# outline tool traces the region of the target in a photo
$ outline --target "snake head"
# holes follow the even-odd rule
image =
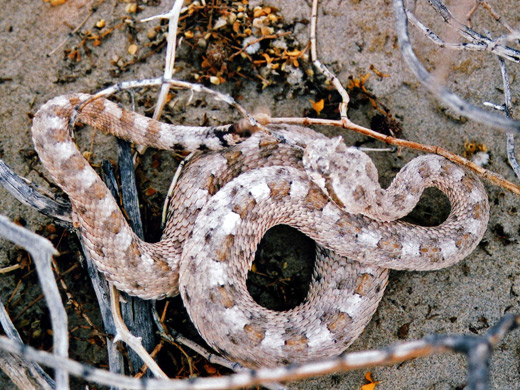
[[[352,213],[360,213],[366,215],[376,197],[380,195],[381,190],[378,180],[377,170],[372,161],[365,153],[354,147],[346,147],[341,136],[331,139],[316,139],[307,143],[304,153],[303,162],[306,172],[310,179],[314,183],[336,203],[346,211]]]

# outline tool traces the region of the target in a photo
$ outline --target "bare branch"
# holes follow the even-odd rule
[[[18,175],[13,171],[0,159],[0,184],[17,199],[22,203],[37,210],[41,213],[50,217],[59,219],[70,224],[72,222],[71,213],[71,207],[70,203],[60,202],[52,199],[42,194],[26,179]]]
[[[516,63],[520,63],[520,51],[504,45],[502,42],[506,42],[518,39],[518,32],[512,32],[508,35],[494,40],[475,31],[469,27],[456,20],[456,19],[446,6],[441,1],[435,0],[429,0],[429,2],[438,14],[443,18],[445,22],[461,36],[468,41],[460,44],[443,42],[439,37],[417,19],[408,9],[406,13],[412,23],[418,27],[429,38],[436,44],[442,47],[447,47],[451,49],[482,51],[487,51],[500,57]],[[510,30],[510,27],[506,25]]]
[[[188,89],[194,92],[203,92],[213,97],[215,100],[223,102],[238,110],[249,122],[254,127],[262,128],[262,125],[258,123],[254,117],[234,99],[230,96],[213,90],[202,85],[174,79],[156,78],[151,79],[135,80],[121,82],[98,92],[89,99],[81,104],[79,111],[85,105],[98,98],[102,97],[106,97],[118,91],[134,88],[153,86],[160,86],[166,83],[172,86],[183,89]]]
[[[68,331],[67,327],[68,321],[65,309],[63,305],[51,266],[51,256],[58,254],[50,242],[44,238],[37,235],[11,222],[5,217],[0,215],[0,236],[6,238],[30,252],[34,260],[39,279],[40,284],[45,295],[50,314],[53,332],[54,346],[54,353],[62,358],[67,358],[68,354]],[[64,390],[68,389],[69,378],[67,372],[61,368],[57,366],[55,375],[56,387],[59,390]]]
[[[511,331],[520,326],[520,315],[506,315],[483,336],[445,335],[431,335],[420,340],[401,343],[377,350],[347,353],[335,358],[308,363],[253,370],[246,370],[229,376],[205,378],[197,378],[186,380],[167,380],[153,379],[141,380],[111,373],[104,370],[94,368],[60,356],[37,350],[0,336],[0,349],[16,354],[30,360],[55,368],[63,368],[73,375],[104,385],[116,385],[129,389],[167,390],[234,389],[276,381],[286,381],[302,379],[308,377],[396,363],[421,357],[452,352],[463,354],[468,357],[468,390],[489,390],[489,366],[493,348]]]
[[[120,340],[124,342],[136,352],[143,361],[154,374],[155,376],[166,379],[168,378],[165,373],[164,373],[142,345],[140,338],[132,335],[121,318],[121,313],[119,303],[119,291],[117,290],[111,284],[111,306],[117,331],[115,342]]]
[[[174,72],[174,68],[176,53],[176,40],[178,23],[179,17],[183,3],[183,0],[175,0],[171,10],[168,14],[145,19],[142,22],[153,20],[160,18],[169,18],[167,41],[167,45],[165,61],[165,68],[163,76],[166,79],[172,79]],[[153,119],[158,120],[161,115],[167,100],[168,93],[170,89],[170,84],[162,84],[161,87],[153,116]],[[144,154],[145,147],[140,147],[139,152]]]
[[[350,98],[347,92],[337,77],[323,64],[319,61],[317,53],[317,41],[316,36],[318,4],[318,0],[313,0],[312,8],[310,36],[311,48],[311,59],[317,70],[318,70],[330,80],[342,98],[342,102],[340,104],[339,110],[341,118],[347,118],[347,111]]]
[[[505,62],[502,58],[498,57],[504,88],[504,110],[506,117],[511,118],[512,116],[512,104],[511,91],[508,73]],[[516,158],[515,149],[515,139],[513,133],[507,133],[506,146],[508,161],[513,170],[518,178],[520,178],[520,166]]]
[[[444,104],[456,112],[461,115],[488,126],[520,134],[520,122],[509,119],[502,116],[487,112],[467,102],[456,95],[440,84],[436,78],[430,74],[420,62],[414,53],[408,32],[408,20],[406,10],[404,6],[403,0],[393,0],[394,9],[396,20],[396,30],[401,51],[404,59],[410,69],[421,83]],[[439,1],[430,0],[430,3],[435,3],[441,16],[448,22],[455,23],[454,18],[446,7]],[[459,26],[459,28],[468,33],[467,30]]]
[[[280,123],[304,125],[312,125],[333,126],[348,129],[392,145],[409,148],[420,151],[440,155],[455,163],[459,164],[473,171],[493,184],[508,190],[520,196],[520,186],[513,183],[507,180],[500,175],[484,168],[464,158],[438,146],[422,144],[415,142],[388,136],[356,124],[345,118],[342,120],[333,120],[317,118],[295,118],[283,117],[281,118],[270,118],[268,123]]]

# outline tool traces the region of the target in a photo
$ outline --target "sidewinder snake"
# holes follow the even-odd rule
[[[475,175],[439,156],[427,155],[413,159],[398,174],[388,189],[381,189],[378,183],[377,170],[367,155],[353,148],[347,148],[340,139],[330,139],[309,129],[296,126],[270,126],[268,132],[237,125],[218,126],[209,129],[168,125],[122,109],[116,103],[97,98],[76,112],[74,108],[91,96],[83,94],[56,97],[43,105],[35,116],[32,129],[35,148],[54,181],[71,198],[74,226],[80,230],[86,247],[97,266],[117,288],[142,298],[159,299],[180,293],[193,323],[210,346],[230,359],[252,367],[302,362],[339,354],[357,338],[375,311],[387,284],[388,269],[411,270],[436,270],[457,263],[474,249],[484,234],[489,216],[489,207],[485,190]],[[183,170],[171,201],[167,223],[161,240],[156,243],[142,242],[132,231],[106,186],[76,147],[70,135],[70,123],[73,119],[135,143],[161,149],[201,151]],[[291,310],[279,312],[267,309],[255,303],[246,289],[246,280],[258,242],[269,228],[279,224],[291,225],[317,242],[315,267],[308,294],[304,302]],[[451,204],[451,213],[441,225],[432,227],[417,226],[397,220],[412,211],[425,188],[434,186],[444,192]]]

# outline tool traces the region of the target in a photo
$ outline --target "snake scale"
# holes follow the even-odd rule
[[[367,155],[353,148],[347,148],[339,138],[330,139],[307,128],[282,125],[270,126],[269,131],[252,129],[238,124],[203,129],[165,124],[122,109],[110,100],[96,99],[76,110],[90,95],[74,94],[55,98],[43,105],[34,117],[32,132],[36,151],[55,182],[69,197],[73,207],[73,218],[96,265],[117,288],[146,299],[159,299],[180,293],[193,323],[210,346],[230,359],[252,367],[302,362],[339,354],[359,335],[374,313],[386,287],[389,269],[408,270],[435,270],[454,264],[469,254],[482,238],[489,218],[489,205],[483,185],[475,175],[439,156],[427,155],[413,159],[396,176],[389,188],[382,190],[378,183],[377,170]],[[104,183],[78,150],[70,134],[71,118],[100,130],[135,143],[166,150],[200,151],[183,170],[170,203],[167,224],[159,243],[146,243],[136,237]],[[258,242],[269,228],[279,224],[291,225],[316,241],[316,261],[309,292],[304,302],[291,310],[279,312],[267,309],[255,303],[246,289],[246,280]],[[424,227],[398,221],[413,209],[424,188],[434,186],[445,193],[451,204],[451,213],[440,226]]]

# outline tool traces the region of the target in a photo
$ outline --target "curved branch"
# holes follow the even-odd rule
[[[420,63],[413,50],[408,32],[408,20],[403,0],[393,0],[394,9],[396,20],[396,30],[401,52],[405,61],[410,69],[421,83],[444,104],[459,114],[475,121],[491,127],[513,132],[520,135],[520,121],[511,120],[502,116],[484,111],[464,100],[443,86],[439,84],[438,80],[428,72],[424,66]]]
[[[45,215],[68,223],[72,223],[71,214],[71,207],[70,203],[56,201],[42,194],[26,179],[18,175],[13,171],[0,159],[0,184],[19,201],[24,204],[35,209]]]
[[[468,359],[468,390],[489,390],[489,366],[493,348],[511,331],[520,326],[520,315],[506,315],[483,336],[448,335],[430,335],[420,340],[400,343],[377,350],[347,353],[335,358],[302,364],[242,371],[228,376],[204,378],[193,378],[186,380],[169,380],[151,379],[141,380],[109,372],[27,346],[0,336],[0,349],[54,368],[61,368],[76,376],[105,385],[115,385],[130,389],[168,390],[227,389],[234,389],[276,381],[285,381],[303,379],[308,377],[396,363],[430,355],[451,352],[464,354]]]

